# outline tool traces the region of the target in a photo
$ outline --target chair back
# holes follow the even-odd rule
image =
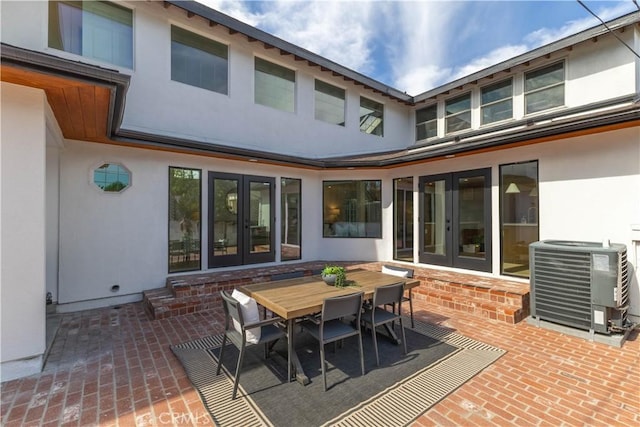
[[[362,306],[363,294],[361,291],[360,293],[356,293],[342,296],[328,298],[324,300],[322,312],[322,322],[341,318],[352,315],[356,315],[359,324],[360,311]]]
[[[244,321],[241,308],[240,303],[235,299],[226,291],[222,290],[220,294],[222,298],[223,306],[225,312],[226,318],[226,330],[234,327],[229,325],[233,323],[228,320],[232,319],[239,323],[242,326],[244,326]]]
[[[400,277],[413,278],[414,276],[414,270],[412,269],[400,267],[389,265],[382,265],[382,273],[393,275]]]
[[[394,303],[399,304],[401,303],[404,291],[404,282],[399,282],[394,284],[382,286],[375,289],[373,300],[374,307],[386,304],[392,304]]]

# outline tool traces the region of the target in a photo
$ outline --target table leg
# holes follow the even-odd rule
[[[387,323],[383,325],[385,329],[387,332],[389,338],[397,345],[398,345],[402,342],[401,341],[397,336],[394,330],[390,325],[391,324]]]
[[[289,381],[291,381],[292,375],[292,369],[295,375],[295,379],[301,384],[306,385],[310,383],[309,379],[304,372],[304,371],[295,351],[295,347],[294,343],[295,339],[295,319],[290,319],[287,323],[288,347],[288,375]]]

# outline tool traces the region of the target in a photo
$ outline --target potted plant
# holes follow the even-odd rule
[[[346,286],[346,272],[344,267],[332,265],[326,265],[321,274],[323,279],[328,285],[332,285],[338,287],[342,287]]]

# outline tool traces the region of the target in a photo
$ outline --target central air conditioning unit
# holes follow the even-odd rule
[[[604,247],[602,243],[589,242],[552,240],[530,243],[530,267],[531,315],[538,325],[543,320],[589,331],[592,337],[594,332],[605,334],[623,332],[631,326],[628,322],[627,315],[629,304],[629,294],[626,245],[620,244],[612,244]]]

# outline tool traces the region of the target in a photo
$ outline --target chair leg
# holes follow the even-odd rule
[[[324,390],[325,392],[327,390],[326,373],[326,369],[324,345],[321,341],[320,343],[320,350],[321,368],[323,380],[323,384]]]
[[[220,373],[223,354],[225,347],[227,337],[225,332],[224,336],[223,334],[223,339],[218,360],[218,364],[216,372],[216,375],[219,375]]]
[[[374,346],[374,350],[376,357],[376,363],[378,367],[380,365],[379,361],[379,357],[378,350],[377,341],[376,328],[374,323],[372,323],[371,326],[373,342]]]
[[[404,347],[404,353],[406,356],[407,352],[407,344],[404,327],[402,318],[401,316],[399,321],[401,332],[403,345]]]
[[[365,373],[364,356],[362,336],[361,331],[358,335],[359,345],[360,349],[361,369],[362,374],[364,377]]]
[[[232,400],[236,398],[237,390],[239,382],[241,367],[243,360],[245,347],[244,342],[241,347],[237,365],[235,377],[234,381],[234,385],[232,397]]]
[[[415,329],[414,316],[413,312],[412,297],[412,292],[410,288],[409,291],[409,304],[410,310],[411,328],[414,329]]]

